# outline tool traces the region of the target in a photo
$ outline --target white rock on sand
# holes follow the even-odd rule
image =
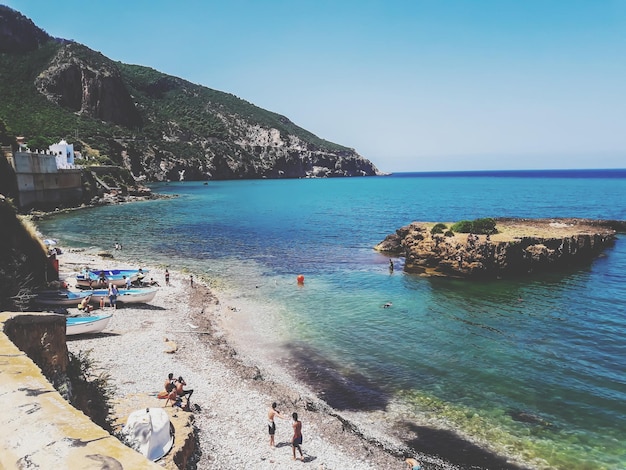
[[[284,468],[341,469],[402,469],[405,465],[401,457],[402,445],[389,436],[375,435],[381,431],[375,423],[364,424],[359,433],[375,437],[368,441],[343,428],[341,421],[328,413],[328,407],[303,386],[267,364],[261,365],[235,351],[228,342],[229,332],[224,330],[220,317],[236,310],[239,306],[223,307],[209,289],[196,280],[194,289],[189,286],[189,274],[170,271],[171,286],[165,286],[163,269],[148,267],[149,275],[160,282],[159,292],[151,304],[122,306],[116,310],[105,336],[69,338],[68,347],[73,352],[91,350],[91,358],[110,375],[118,396],[125,397],[141,393],[155,394],[159,392],[168,373],[183,376],[189,388],[194,390],[191,403],[200,407],[194,411],[199,440],[198,469]],[[277,420],[276,448],[270,448],[266,422],[268,405],[277,400],[280,412],[290,417],[292,412],[297,412],[303,424],[305,462],[293,461],[290,440],[292,433],[291,420]],[[98,267],[129,266],[128,262],[102,259],[94,254],[69,250],[59,257],[61,273],[71,273],[85,266]],[[427,468],[454,468],[434,459]],[[394,449],[395,456],[386,451],[374,441],[382,441],[388,449]]]

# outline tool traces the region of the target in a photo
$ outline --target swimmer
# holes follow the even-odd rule
[[[412,458],[406,458],[405,461],[408,467],[407,468],[411,470],[419,470],[421,469],[421,465],[416,459]]]
[[[388,308],[392,306],[392,302],[388,302],[384,304],[383,307],[384,308]]]

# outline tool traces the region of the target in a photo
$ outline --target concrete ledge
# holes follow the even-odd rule
[[[125,445],[92,422],[89,418],[69,404],[53,387],[42,373],[40,368],[22,351],[15,346],[5,333],[5,327],[25,314],[2,312],[0,316],[0,394],[3,410],[0,419],[0,440],[2,447],[0,454],[0,469],[32,468],[129,469],[157,469],[161,467]],[[56,317],[64,321],[56,315],[27,313],[28,316],[39,315],[44,322]]]

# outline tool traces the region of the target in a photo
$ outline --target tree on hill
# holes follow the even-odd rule
[[[0,118],[0,145],[7,146],[11,146],[12,149],[15,150],[17,149],[17,142],[16,137],[10,130],[3,119]]]
[[[39,135],[32,138],[28,139],[27,143],[28,147],[31,151],[42,150],[46,150],[55,142],[51,139]]]

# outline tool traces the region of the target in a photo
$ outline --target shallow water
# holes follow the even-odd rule
[[[494,216],[626,219],[626,172],[616,172],[529,173],[436,175],[402,174],[390,177],[316,180],[193,182],[156,185],[153,189],[179,198],[90,209],[57,216],[40,223],[40,230],[67,245],[108,247],[119,241],[137,259],[194,272],[237,292],[248,304],[259,306],[253,313],[277,330],[279,344],[315,360],[325,372],[338,371],[352,390],[340,389],[328,399],[338,408],[384,408],[391,400],[403,403],[416,423],[451,425],[505,453],[524,457],[538,467],[578,469],[599,468],[626,468],[625,430],[626,402],[626,239],[621,235],[615,245],[588,267],[516,281],[471,282],[424,278],[403,273],[400,259],[393,274],[388,271],[388,259],[373,251],[372,247],[398,228],[413,221],[453,221]],[[297,274],[305,275],[305,286],[296,286]]]

